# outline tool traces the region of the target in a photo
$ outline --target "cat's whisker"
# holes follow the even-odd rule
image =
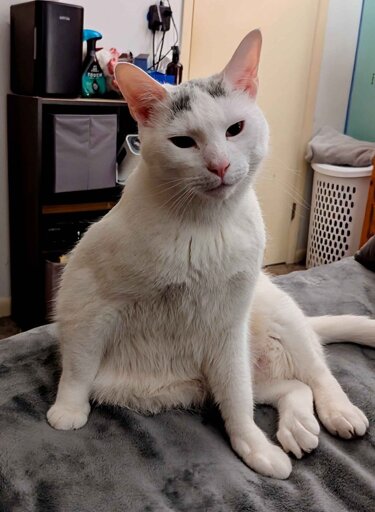
[[[160,186],[159,189],[151,194],[149,194],[149,197],[153,197],[162,195],[162,194],[167,192],[173,189],[177,189],[177,188],[182,186],[184,184],[180,183],[177,183],[170,186],[161,188]]]
[[[188,191],[190,187],[187,185],[180,190],[174,192],[166,201],[159,206],[162,209],[167,207],[170,211],[172,209],[174,205],[179,199],[182,196]],[[147,208],[139,208],[137,213],[141,215],[144,210],[147,210]],[[148,194],[144,196],[150,198],[159,194]]]
[[[307,202],[302,194],[297,190],[297,186],[295,185],[287,184],[281,180],[280,179],[277,174],[278,173],[272,173],[272,174],[265,172],[264,173],[260,175],[259,179],[262,180],[267,180],[271,181],[274,180],[276,181],[285,187],[287,187],[288,186],[291,191],[300,197],[301,201],[302,199],[308,207],[310,206],[308,202]],[[290,171],[296,176],[300,174],[302,172],[298,169],[286,166],[284,162],[276,157],[275,157],[286,170]]]
[[[194,198],[195,192],[192,188],[188,191],[188,195],[187,193],[186,198],[182,205],[179,206],[180,210],[181,210],[180,213],[181,217],[184,217],[185,213],[186,213],[187,209]]]
[[[190,183],[200,178],[194,177],[189,177],[185,178],[181,178],[174,180],[169,180],[155,187],[155,191],[150,194],[148,194],[148,197],[153,197],[161,195],[166,192],[182,185]],[[169,186],[164,186],[166,185],[170,185],[168,184],[173,183]]]
[[[170,210],[172,214],[174,214],[178,213],[178,211],[181,205],[183,204],[186,197],[187,196],[188,196],[192,189],[188,188],[184,190],[183,194],[175,200],[175,202],[170,206]]]
[[[175,211],[177,212],[183,210],[186,203],[187,202],[188,202],[190,198],[193,198],[195,194],[195,190],[191,187],[189,187],[181,198],[181,200],[175,207]]]
[[[272,153],[272,160],[276,163],[278,163],[278,165],[273,166],[273,162],[269,161],[268,162],[268,169],[272,171],[272,167],[278,168],[282,167],[284,169],[291,172],[292,174],[297,175],[301,173],[301,170],[297,168],[293,167],[291,167],[287,164],[286,164],[284,160],[278,157],[277,157],[275,153]]]
[[[304,195],[299,192],[296,185],[288,184],[284,183],[281,179],[277,178],[276,179],[276,180],[279,184],[283,186],[287,189],[303,202],[306,206],[308,208],[310,208],[310,203],[305,199]]]
[[[172,200],[172,208],[174,204],[174,199],[177,200],[188,190],[188,185],[184,185],[186,186],[181,190],[180,190],[175,194],[172,195],[166,202],[161,205],[161,208],[164,208],[169,205],[169,207],[171,207],[170,203]]]
[[[281,186],[283,192],[290,196],[295,202],[303,208],[308,211],[310,210],[310,204],[303,198],[299,192],[292,188],[291,188],[286,184],[282,181],[274,177],[263,176],[261,181],[267,181],[271,183],[275,181],[277,182],[277,184]]]
[[[183,177],[171,179],[164,180],[157,186],[160,187],[161,187],[165,185],[166,184],[178,182],[186,182],[196,180],[197,178],[196,176],[193,176],[189,177]]]
[[[177,186],[181,184],[185,184],[194,182],[197,178],[195,177],[188,178],[190,177],[186,178],[182,178],[177,180],[169,180],[160,184],[156,189],[161,189],[167,185],[168,186]]]

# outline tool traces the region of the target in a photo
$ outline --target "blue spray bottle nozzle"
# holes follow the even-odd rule
[[[84,29],[83,32],[83,41],[87,41],[91,39],[97,39],[95,40],[102,39],[102,34],[97,31],[89,29]]]

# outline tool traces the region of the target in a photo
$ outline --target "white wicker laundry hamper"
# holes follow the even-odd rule
[[[372,167],[359,168],[335,166],[326,164],[312,164],[314,175],[306,265],[308,268],[333,262],[354,254],[358,248],[365,211]]]

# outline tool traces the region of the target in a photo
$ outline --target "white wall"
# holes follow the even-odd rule
[[[71,0],[71,2],[83,6],[85,10],[84,19],[85,28],[96,29],[104,35],[100,45],[108,48],[115,47],[121,51],[131,50],[136,55],[140,53],[151,53],[151,33],[147,27],[146,17],[149,5],[154,4],[152,0],[81,0]],[[0,316],[7,316],[10,311],[10,276],[9,253],[8,213],[6,130],[6,95],[9,89],[9,9],[11,4],[19,3],[23,0],[0,0]],[[182,0],[170,0],[177,28],[181,31],[182,7]],[[168,49],[176,41],[172,25],[166,36],[164,49]]]
[[[83,6],[85,10],[84,15],[84,28],[97,30],[102,33],[103,39],[97,44],[107,48],[114,47],[121,51],[131,50],[135,56],[140,53],[152,53],[152,33],[148,30],[146,18],[149,6],[156,2],[153,0],[106,0],[105,2],[101,0],[77,0],[71,2]],[[182,0],[170,0],[173,13],[176,24],[180,33],[181,29],[182,7]],[[165,40],[164,49],[169,49],[173,44],[175,40],[175,34],[171,22],[171,29],[166,35]],[[164,1],[164,5],[167,5],[167,1]]]
[[[362,5],[362,0],[330,0],[325,39],[325,44],[318,91],[314,124],[314,133],[324,125],[329,125],[340,131],[344,130],[348,102],[355,56]]]
[[[7,173],[7,151],[6,146],[7,142],[6,131],[6,95],[9,85],[9,1],[1,1],[0,4],[0,317],[9,314],[10,304],[10,285],[9,252],[8,217],[8,196]]]

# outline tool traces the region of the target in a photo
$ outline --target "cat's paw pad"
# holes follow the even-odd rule
[[[233,437],[231,440],[233,449],[251,469],[263,475],[274,478],[280,479],[284,479],[288,478],[292,470],[292,466],[291,461],[287,455],[277,446],[267,441],[265,437],[261,442],[257,442],[249,437],[242,436],[240,437]]]
[[[49,410],[47,413],[47,419],[50,425],[54,428],[58,430],[67,430],[78,429],[84,426],[87,421],[90,408],[88,404],[84,407],[80,408],[74,408],[57,403],[55,403]]]
[[[334,435],[337,435],[345,439],[350,439],[356,436],[363,436],[366,432],[369,425],[368,419],[362,411],[350,402],[341,405],[338,403],[332,404],[323,411],[319,411],[319,416],[322,422],[329,432]]]
[[[284,415],[280,420],[279,427],[277,434],[277,438],[286,453],[292,452],[299,460],[305,453],[309,453],[318,446],[320,429],[319,424],[311,411],[294,411],[293,413]]]

